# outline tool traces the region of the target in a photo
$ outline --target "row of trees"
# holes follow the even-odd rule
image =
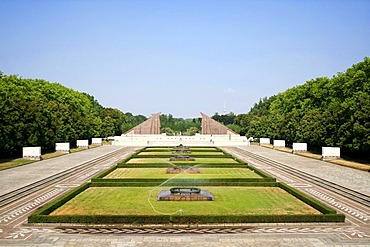
[[[270,137],[276,139],[284,139],[288,142],[306,142],[311,146],[315,147],[328,146],[337,146],[342,148],[344,152],[358,155],[367,156],[370,152],[370,58],[366,57],[363,61],[354,65],[343,73],[339,73],[335,76],[331,78],[324,77],[311,80],[302,85],[289,89],[284,92],[272,97],[262,99],[246,114],[241,114],[236,117],[234,123],[240,127],[240,133],[244,135],[256,137]]]
[[[366,57],[363,61],[353,66],[343,73],[339,73],[332,78],[323,77],[312,80],[274,96],[262,99],[251,108],[249,113],[236,115],[232,113],[220,115],[216,112],[213,118],[236,132],[249,137],[270,137],[276,139],[284,139],[288,142],[307,142],[311,147],[332,146],[339,146],[346,152],[367,156],[370,150],[370,58]],[[117,109],[103,107],[91,96],[85,93],[81,93],[58,84],[36,79],[24,79],[14,75],[5,75],[0,72],[0,154],[12,155],[18,153],[23,146],[34,146],[53,147],[56,142],[72,142],[76,140],[94,137],[106,137],[123,133],[147,119],[144,115],[135,116],[130,113],[124,113]],[[160,118],[161,124],[161,132],[170,135],[193,135],[201,132],[201,118],[184,119],[162,114]]]
[[[10,156],[19,154],[23,146],[41,146],[45,148],[50,148],[54,146],[56,142],[72,142],[78,139],[87,139],[93,137],[107,137],[113,135],[120,135],[121,133],[146,120],[145,116],[134,116],[130,113],[125,114],[119,110],[111,108],[104,108],[91,96],[85,93],[81,93],[63,86],[57,83],[51,83],[43,80],[31,79],[24,79],[14,75],[6,75],[0,72],[0,154],[3,156]]]
[[[165,133],[168,135],[187,135],[191,136],[201,132],[201,118],[184,119],[182,118],[175,118],[170,114],[168,115],[164,114],[160,114],[161,133]]]
[[[175,118],[170,114],[168,115],[164,114],[160,114],[161,129],[161,133],[165,133],[168,135],[187,135],[191,136],[201,132],[202,117],[196,118],[191,118],[187,119],[179,118]],[[241,131],[241,126],[234,124],[234,120],[237,116],[232,112],[221,115],[216,112],[211,118],[217,121],[238,133]]]

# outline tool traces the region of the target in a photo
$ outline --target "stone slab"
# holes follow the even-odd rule
[[[322,155],[323,159],[332,158],[340,158],[340,148],[338,147],[322,147]]]
[[[293,152],[306,151],[307,151],[307,143],[293,143]]]
[[[58,151],[69,153],[70,151],[70,143],[56,143],[55,146],[55,150]]]
[[[101,145],[102,143],[102,138],[92,138],[92,144],[97,144]]]
[[[273,146],[276,147],[285,147],[285,140],[273,140]]]
[[[270,144],[270,138],[260,138],[260,144]]]
[[[88,147],[89,145],[88,140],[77,140],[77,147]]]
[[[41,158],[41,147],[23,147],[22,154],[23,152],[23,158],[28,159],[36,160],[40,160]]]

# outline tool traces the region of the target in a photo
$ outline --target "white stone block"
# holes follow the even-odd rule
[[[88,148],[89,144],[88,145],[88,140],[77,140],[77,147]]]
[[[333,158],[340,158],[340,148],[338,147],[322,147],[322,158],[323,160]]]
[[[307,143],[293,143],[293,152],[306,151],[307,151]]]
[[[61,152],[69,153],[70,151],[70,143],[56,143],[55,146],[56,144],[55,150]]]
[[[285,140],[273,140],[273,146],[276,147],[285,147]]]
[[[95,144],[102,145],[102,138],[92,138],[92,144]]]
[[[270,144],[270,138],[260,138],[260,144]]]
[[[35,160],[40,160],[41,158],[41,147],[23,147],[23,158]]]

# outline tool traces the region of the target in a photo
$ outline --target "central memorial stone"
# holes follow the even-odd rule
[[[182,144],[179,145],[173,148],[176,150],[187,150],[190,148],[188,147],[187,147]]]
[[[174,187],[176,188],[172,188],[169,190],[163,190],[159,193],[157,201],[214,201],[214,197],[212,193],[210,191],[206,190],[202,190],[198,188],[190,187]]]
[[[193,153],[189,150],[181,149],[176,150],[172,151],[172,154],[189,154]]]

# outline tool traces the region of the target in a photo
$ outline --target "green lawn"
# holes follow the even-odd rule
[[[3,169],[13,167],[30,163],[35,162],[36,161],[24,159],[16,159],[14,160],[0,160],[0,170]]]
[[[237,164],[238,162],[231,158],[195,158],[195,161],[169,161],[169,158],[133,158],[126,162],[128,164],[138,164],[153,163],[157,163],[159,164],[164,163],[168,163],[172,164],[181,163],[198,164],[211,164],[218,163],[233,164]]]
[[[200,168],[202,173],[198,174],[189,174],[185,173],[179,174],[166,174],[166,168],[118,168],[104,178],[122,179],[123,178],[166,178],[168,179],[173,177],[180,178],[208,179],[215,178],[263,178],[247,168]]]
[[[259,215],[314,214],[321,214],[319,212],[278,187],[201,187],[212,192],[216,201],[194,202],[175,202],[157,201],[157,196],[161,190],[170,188],[156,187],[91,187],[78,195],[49,215],[149,215],[170,214],[182,209],[184,215]]]

